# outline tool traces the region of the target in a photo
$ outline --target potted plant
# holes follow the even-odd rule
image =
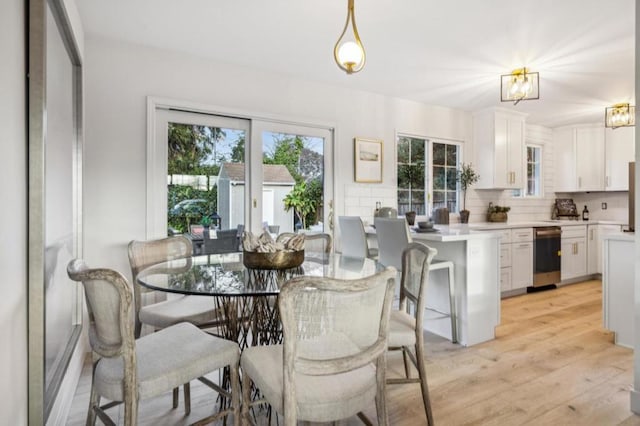
[[[469,187],[470,187],[478,181],[480,177],[473,168],[471,163],[467,164],[463,163],[457,173],[457,180],[463,193],[463,197],[462,210],[460,210],[460,219],[461,223],[468,223],[469,217],[470,212],[466,208],[466,194]]]
[[[507,214],[511,207],[495,205],[490,201],[487,213],[487,222],[506,222],[508,218]]]

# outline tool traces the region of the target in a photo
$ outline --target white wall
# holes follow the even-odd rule
[[[2,154],[0,158],[0,168],[3,172],[1,192],[3,207],[0,211],[0,223],[4,224],[0,237],[0,269],[3,275],[0,286],[0,339],[3,343],[0,354],[0,425],[27,425],[27,220],[27,202],[25,108],[24,2],[20,0],[5,0],[0,7],[0,57],[4,58],[0,63],[0,127],[2,131]]]
[[[131,238],[145,238],[145,206],[146,96],[171,98],[290,119],[294,121],[324,123],[336,126],[336,215],[345,214],[345,185],[353,184],[353,137],[358,136],[384,139],[384,164],[382,189],[395,186],[395,138],[397,132],[464,141],[470,140],[471,118],[467,112],[429,106],[375,94],[295,80],[279,75],[219,63],[206,59],[106,40],[87,38],[86,43],[86,128],[84,212],[85,226],[85,257],[90,264],[113,267],[128,275],[126,245]]]

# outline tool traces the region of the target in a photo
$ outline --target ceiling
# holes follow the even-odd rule
[[[366,67],[359,73],[347,76],[333,61],[333,47],[342,30],[346,16],[347,0],[77,0],[86,36],[108,38],[213,58],[218,61],[287,74],[292,77],[470,111],[493,106],[500,106],[529,114],[528,122],[550,127],[585,122],[603,122],[605,107],[620,102],[635,103],[634,88],[635,0],[540,0],[534,1],[478,0],[355,0],[356,21],[367,55]],[[524,66],[540,73],[540,100],[523,101],[516,105],[500,102],[500,75]]]

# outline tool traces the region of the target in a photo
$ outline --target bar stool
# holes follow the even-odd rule
[[[405,219],[385,218],[375,218],[375,225],[378,240],[379,254],[379,262],[385,266],[394,266],[398,271],[402,271],[402,252],[412,241],[408,227]],[[452,343],[458,343],[455,298],[455,294],[454,265],[452,261],[433,259],[429,270],[433,271],[447,269],[448,273],[449,298],[450,312],[449,314],[430,308],[426,309],[451,317]]]

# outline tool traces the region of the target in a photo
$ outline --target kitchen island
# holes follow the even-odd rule
[[[458,340],[462,345],[469,346],[495,339],[495,328],[500,322],[500,299],[499,258],[500,234],[491,232],[478,232],[466,226],[443,226],[437,225],[437,232],[425,233],[411,232],[414,241],[422,242],[438,250],[437,259],[454,261],[454,285]],[[427,295],[427,308],[449,314],[448,276],[446,270],[431,272]],[[444,337],[451,338],[451,325],[448,317],[428,309],[425,313],[424,329]],[[373,234],[376,230],[369,228],[367,232]]]
[[[635,268],[634,264],[635,258],[635,233],[628,233],[619,232],[603,235],[603,264],[602,287],[603,327],[615,332],[615,344],[630,348],[634,348],[634,290]]]

